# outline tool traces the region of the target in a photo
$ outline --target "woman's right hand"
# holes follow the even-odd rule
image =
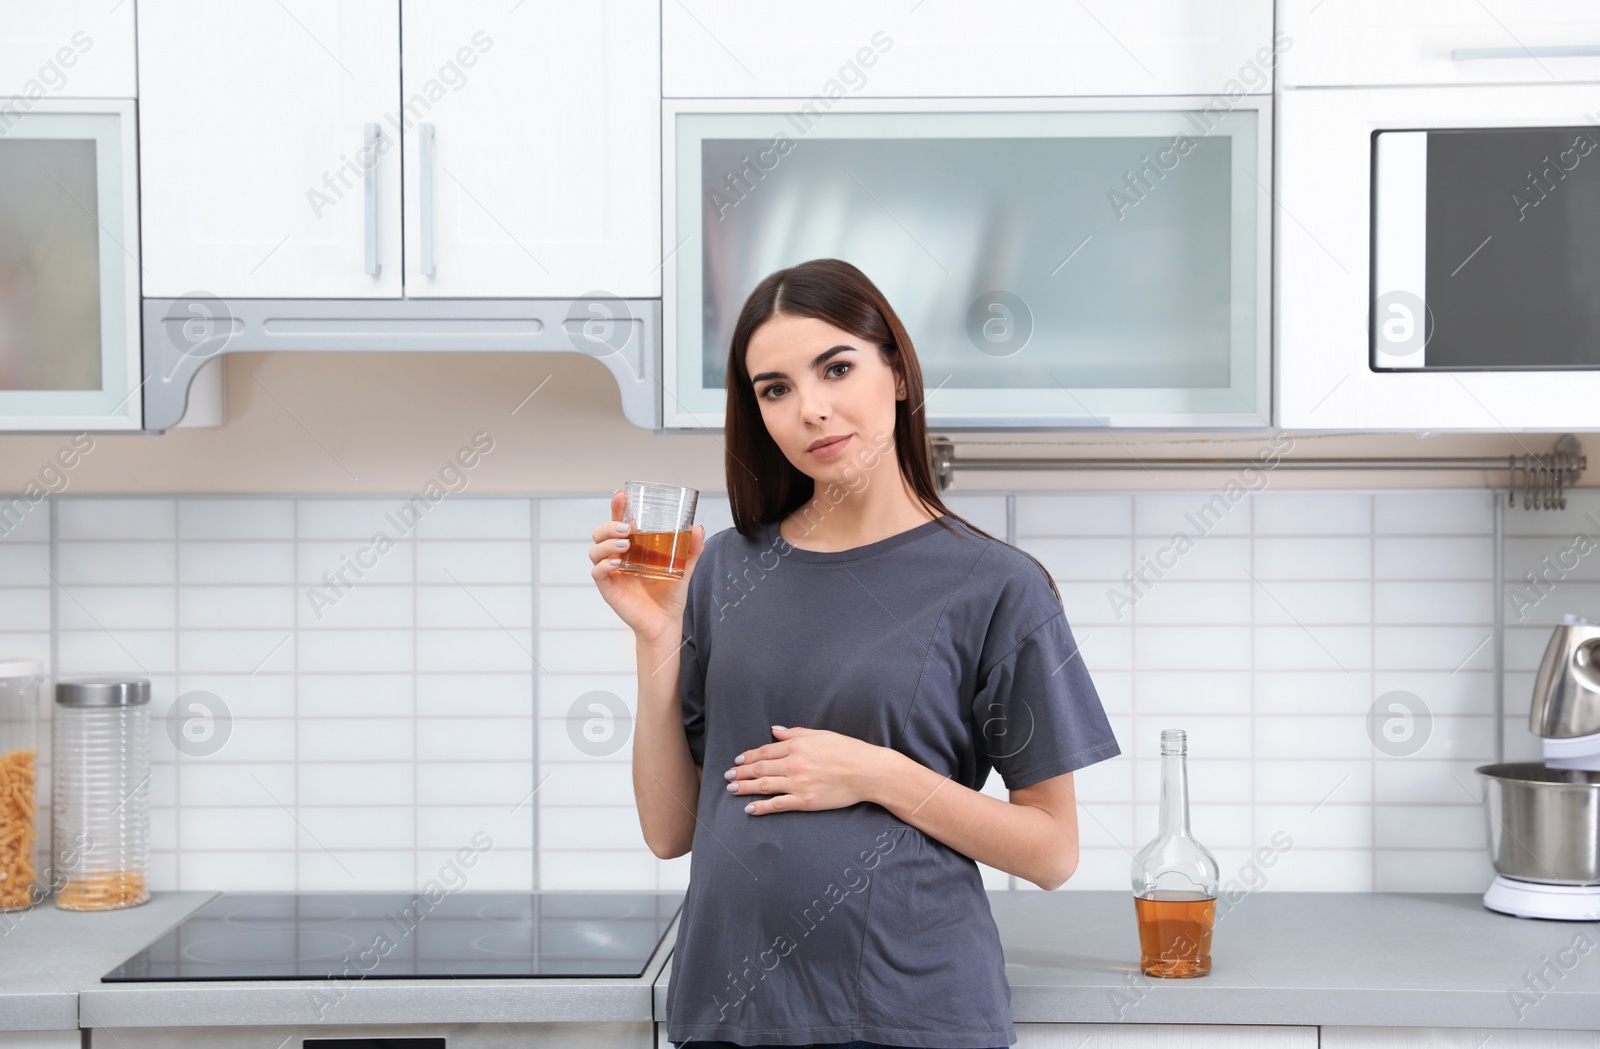
[[[675,645],[681,640],[682,622],[689,580],[704,545],[704,526],[696,523],[691,532],[691,541],[683,578],[675,580],[640,575],[629,572],[617,572],[610,559],[620,559],[626,550],[628,535],[623,519],[627,496],[620,491],[613,494],[611,502],[612,519],[593,530],[594,544],[591,548],[592,575],[603,598],[642,641],[654,643],[669,639]]]

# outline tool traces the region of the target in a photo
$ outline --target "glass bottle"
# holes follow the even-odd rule
[[[1210,852],[1190,835],[1186,767],[1186,733],[1182,730],[1170,729],[1161,731],[1161,791],[1159,833],[1133,858],[1132,883],[1140,943],[1140,970],[1148,976],[1184,978],[1207,975],[1211,967],[1211,943],[1219,878],[1219,866]]]

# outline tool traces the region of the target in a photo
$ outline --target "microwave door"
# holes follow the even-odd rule
[[[1370,365],[1373,370],[1531,370],[1600,369],[1600,181],[1600,128],[1570,127],[1469,128],[1380,131],[1373,138],[1370,322]]]

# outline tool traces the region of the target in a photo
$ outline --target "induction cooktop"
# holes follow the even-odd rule
[[[394,978],[641,977],[684,900],[684,892],[462,892],[432,900],[416,893],[220,893],[144,949],[102,977],[102,982]]]

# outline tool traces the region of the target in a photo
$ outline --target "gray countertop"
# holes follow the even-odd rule
[[[118,911],[83,913],[63,911],[48,903],[28,911],[0,915],[0,1030],[59,1030],[100,1027],[529,1022],[651,1022],[651,992],[675,940],[675,922],[639,978],[259,980],[234,981],[101,983],[100,978],[217,894],[212,892],[157,892],[146,904]]]
[[[1155,980],[1139,974],[1131,897],[1122,891],[992,892],[989,897],[1006,956],[1015,1022],[1093,1022],[1475,1027],[1592,1028],[1600,1012],[1600,925],[1528,920],[1487,912],[1478,894],[1255,893],[1221,913],[1214,935],[1212,973],[1193,980]],[[62,1030],[77,1027],[237,1024],[542,1022],[664,1020],[675,922],[642,977],[635,979],[257,981],[103,984],[99,978],[215,895],[209,892],[169,892],[128,910],[85,914],[48,906],[0,916],[0,1030]],[[1549,977],[1549,990],[1527,985],[1527,974],[1543,969]]]
[[[113,911],[81,912],[61,910],[49,901],[28,910],[0,913],[0,1030],[19,1031],[71,1030],[79,1026],[79,991],[99,984],[99,977],[142,948],[212,898],[216,892],[154,892],[145,904]]]
[[[1589,1029],[1600,1025],[1600,931],[1596,923],[1520,919],[1488,911],[1479,894],[1257,892],[1220,913],[1213,935],[1212,972],[1201,979],[1159,979],[1142,976],[1131,893],[1109,891],[1019,891],[989,893],[1006,960],[1015,1022],[1174,1023]],[[656,1016],[664,1020],[670,964],[656,988]],[[1550,962],[1548,992],[1524,983],[1528,972],[1546,969]]]

